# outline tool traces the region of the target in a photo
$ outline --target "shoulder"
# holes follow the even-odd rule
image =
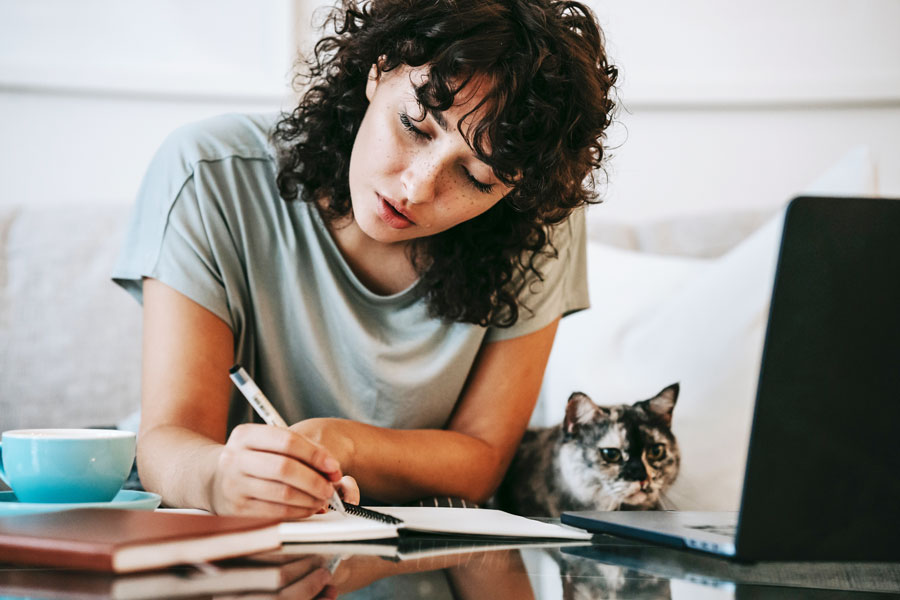
[[[535,253],[533,264],[537,269],[540,275],[530,271],[525,275],[528,280],[542,280],[550,273],[557,271],[563,272],[572,266],[571,260],[586,251],[586,221],[583,207],[578,207],[566,219],[547,228],[547,242],[543,249]]]
[[[170,133],[163,143],[158,154],[166,158],[180,160],[186,167],[204,161],[213,161],[233,157],[252,159],[272,159],[274,154],[269,142],[269,133],[277,120],[277,114],[226,114],[183,125]]]
[[[278,117],[277,113],[263,114],[225,114],[180,126],[167,136],[151,161],[145,181],[165,181],[171,186],[179,187],[193,175],[199,166],[205,163],[212,163],[231,158],[244,159],[244,162],[259,161],[274,163],[274,151],[269,142],[269,133],[274,126]]]
[[[547,244],[543,249],[523,259],[524,264],[533,266],[516,272],[510,285],[516,291],[520,317],[512,327],[491,327],[487,335],[488,342],[510,339],[538,331],[559,317],[587,308],[589,304],[587,284],[586,239],[586,224],[583,208],[578,208],[564,220],[549,228]]]
[[[551,228],[549,238],[552,243],[558,248],[563,247],[571,250],[573,246],[585,243],[586,233],[585,207],[579,207],[572,212],[566,219]]]
[[[167,213],[174,201],[188,188],[188,184],[200,169],[207,168],[206,184],[215,189],[229,189],[239,181],[252,182],[254,189],[263,186],[270,187],[275,165],[274,150],[269,141],[269,133],[277,121],[278,113],[264,114],[227,114],[205,119],[178,127],[167,136],[154,156],[144,176],[138,198],[140,202],[158,205],[162,213]],[[227,163],[226,159],[238,159]]]

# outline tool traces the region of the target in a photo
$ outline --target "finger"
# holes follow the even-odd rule
[[[242,478],[247,477],[284,483],[323,500],[333,495],[333,485],[321,474],[293,458],[267,452],[252,450],[234,443],[233,447],[226,446],[220,457],[219,469],[222,473],[224,495],[230,495],[229,492],[241,492],[243,488]]]
[[[353,504],[359,504],[360,500],[360,493],[358,485],[355,479],[348,475],[341,478],[341,480],[335,484],[335,487],[343,501]]]
[[[228,441],[235,443],[250,449],[288,456],[306,464],[323,474],[331,481],[338,481],[342,475],[339,462],[334,458],[328,450],[318,445],[301,435],[288,429],[282,429],[266,425],[254,424],[242,424],[234,429]]]
[[[325,587],[316,598],[316,600],[334,600],[338,597],[337,588],[333,585],[330,584],[325,586]]]
[[[303,556],[297,556],[295,560],[284,564],[281,568],[281,572],[285,586],[291,583],[309,575],[309,574],[318,569],[323,569],[328,570],[326,564],[327,558],[322,555],[307,555]]]
[[[238,469],[244,474],[251,478],[283,484],[310,495],[320,500],[326,500],[332,496],[334,488],[332,484],[318,472],[292,458],[281,455],[258,451],[242,453],[237,462]]]
[[[323,568],[319,568],[284,588],[278,592],[278,598],[303,599],[309,599],[316,598],[332,581],[331,573],[327,570]]]
[[[230,514],[248,516],[257,516],[273,518],[277,518],[281,520],[290,520],[303,519],[315,514],[316,511],[306,508],[270,502],[253,498],[243,497],[233,503],[229,510],[219,514]]]
[[[243,484],[242,493],[246,498],[311,510],[317,511],[327,504],[326,500],[315,497],[301,490],[280,482],[248,477]]]

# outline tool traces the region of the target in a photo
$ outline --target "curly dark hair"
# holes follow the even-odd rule
[[[590,9],[578,2],[551,0],[372,0],[362,3],[346,0],[327,19],[335,33],[320,40],[295,81],[305,90],[298,106],[278,122],[272,137],[279,149],[278,188],[284,200],[303,199],[318,203],[327,221],[350,215],[349,164],[354,140],[368,105],[364,87],[373,64],[383,72],[402,66],[428,66],[428,79],[416,89],[417,99],[426,109],[442,111],[452,107],[456,93],[475,77],[485,76],[491,87],[475,110],[484,110],[481,120],[466,132],[466,141],[501,181],[512,186],[510,193],[482,215],[412,244],[410,253],[430,315],[448,320],[505,327],[519,319],[519,296],[528,271],[541,278],[535,260],[542,253],[555,254],[548,230],[578,207],[597,200],[595,170],[603,167],[605,134],[615,106],[611,97],[618,70],[607,62],[602,33]]]

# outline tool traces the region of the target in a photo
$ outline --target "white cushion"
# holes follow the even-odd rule
[[[727,252],[759,228],[777,212],[781,205],[763,208],[721,212],[713,211],[699,214],[637,222],[607,220],[595,216],[604,209],[602,204],[589,207],[589,240],[637,252],[703,258],[715,258]]]
[[[584,391],[600,404],[628,403],[649,398],[670,383],[680,382],[681,389],[672,424],[682,452],[682,473],[668,496],[678,508],[688,510],[737,510],[749,426],[782,217],[781,213],[753,235],[718,259],[696,259],[637,253],[592,243],[589,250],[592,308],[562,320],[533,424],[554,424],[562,420],[566,398],[574,390]]]

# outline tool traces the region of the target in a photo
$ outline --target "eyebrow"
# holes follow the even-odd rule
[[[444,116],[442,111],[440,111],[425,107],[426,112],[431,115],[435,121],[445,132],[448,131],[448,127],[447,122]],[[496,178],[493,172],[493,168],[478,157],[477,155],[473,154],[474,158],[483,164],[491,170],[492,176]]]
[[[443,112],[436,110],[428,108],[427,111],[444,131],[447,131],[447,122],[443,115]]]

